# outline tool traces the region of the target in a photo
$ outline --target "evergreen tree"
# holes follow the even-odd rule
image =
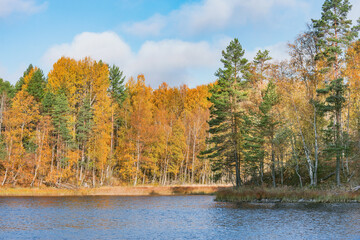
[[[68,101],[64,93],[60,93],[55,96],[53,109],[52,110],[52,116],[54,128],[56,135],[61,138],[64,142],[69,142],[71,141],[71,137],[69,129],[69,120],[68,118],[70,110],[69,106]]]
[[[82,105],[79,110],[77,118],[76,127],[76,139],[79,145],[82,150],[84,149],[87,141],[90,136],[91,130],[93,124],[92,119],[93,121],[93,110],[90,105],[90,99],[89,97],[85,97],[85,98]]]
[[[117,102],[120,106],[126,97],[126,91],[124,83],[125,79],[125,76],[123,76],[123,72],[118,69],[120,68],[114,65],[113,66],[109,68],[109,74],[110,84],[109,91],[114,102]]]
[[[244,156],[244,161],[247,166],[247,170],[249,174],[251,174],[253,179],[257,180],[257,173],[259,174],[261,185],[263,182],[263,171],[264,165],[263,167],[265,153],[264,146],[264,134],[261,127],[260,119],[257,113],[251,111],[243,115],[243,119],[244,123],[242,128],[244,136],[243,146],[244,152],[243,150]]]
[[[11,85],[8,81],[4,81],[1,77],[0,80],[0,94],[4,94],[5,93],[8,98],[13,98],[15,94],[15,90],[13,85]]]
[[[32,64],[30,64],[27,69],[28,70],[24,71],[22,78],[21,76],[20,78],[15,85],[15,93],[19,92],[22,88],[22,86],[23,86],[25,82],[24,80],[25,76],[27,76],[31,71],[34,68]]]
[[[126,89],[124,82],[125,80],[125,76],[123,76],[123,72],[117,66],[113,65],[112,67],[109,67],[109,75],[110,85],[108,91],[110,92],[111,98],[112,111],[111,118],[111,126],[112,124],[111,137],[110,152],[111,158],[115,158],[115,150],[118,145],[118,132],[120,127],[123,123],[123,119],[120,117],[119,110],[127,96]]]
[[[339,187],[340,183],[340,165],[341,159],[344,149],[344,144],[342,138],[343,133],[341,127],[342,115],[342,111],[344,107],[345,99],[344,95],[347,89],[347,87],[344,81],[342,71],[342,65],[344,62],[344,54],[347,48],[353,40],[358,36],[359,26],[352,27],[352,21],[346,18],[352,7],[348,0],[326,0],[323,5],[322,10],[322,17],[318,20],[313,20],[314,27],[318,35],[320,52],[316,57],[319,60],[321,60],[326,63],[326,67],[324,71],[328,72],[332,75],[332,79],[326,83],[325,88],[316,90],[318,93],[327,95],[326,101],[319,106],[323,112],[332,112],[334,119],[334,126],[330,126],[334,132],[334,140],[327,144],[327,151],[336,154],[336,182]]]
[[[52,113],[53,108],[55,103],[55,95],[49,91],[46,91],[42,100],[42,111],[44,115],[51,115]]]
[[[246,82],[244,78],[248,68],[247,60],[243,57],[245,52],[237,39],[234,39],[222,53],[223,57],[221,61],[224,65],[224,69],[219,69],[216,74],[218,80],[211,90],[212,95],[210,98],[211,103],[213,104],[210,110],[211,114],[209,125],[209,131],[212,137],[207,141],[212,144],[212,148],[206,152],[213,161],[213,166],[214,170],[221,168],[226,168],[233,169],[235,166],[236,180],[236,187],[241,185],[240,169],[241,159],[241,134],[240,130],[242,123],[241,117],[243,110],[241,104],[246,98],[246,93],[245,88]]]
[[[260,178],[261,183],[263,183],[264,167],[265,150],[265,132],[267,129],[262,126],[262,118],[261,105],[264,95],[262,91],[262,86],[266,84],[268,78],[267,73],[271,65],[267,62],[272,59],[269,54],[268,50],[261,51],[259,50],[256,55],[253,61],[253,69],[251,77],[250,77],[252,85],[252,90],[255,94],[255,98],[259,100],[251,99],[257,105],[254,110],[247,111],[248,117],[249,133],[246,133],[246,137],[245,142],[248,141],[249,142],[246,148],[249,148],[249,160],[257,162],[259,166],[258,167]]]
[[[273,186],[276,187],[275,170],[275,161],[274,138],[276,130],[275,128],[280,123],[277,122],[272,111],[273,107],[279,102],[279,97],[276,91],[276,86],[271,80],[268,84],[266,89],[264,93],[263,100],[259,107],[261,113],[260,127],[262,130],[264,135],[267,139],[268,144],[270,144],[271,148],[271,163]]]
[[[46,81],[43,72],[39,69],[37,69],[33,74],[28,84],[27,85],[27,89],[26,89],[29,94],[32,95],[37,102],[41,102],[45,94]]]

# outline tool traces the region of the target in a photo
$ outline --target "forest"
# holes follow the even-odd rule
[[[80,60],[64,57],[58,59],[46,77],[41,69],[30,65],[14,86],[0,78],[0,186],[60,186],[66,184],[83,187],[94,187],[106,185],[173,184],[202,184],[231,183],[235,185],[278,186],[288,185],[298,187],[324,185],[329,186],[360,185],[360,43],[358,36],[360,20],[356,25],[347,17],[352,5],[346,0],[326,0],[323,5],[321,18],[310,22],[306,31],[300,33],[294,41],[288,44],[289,60],[274,61],[268,50],[258,51],[254,59],[249,60],[244,57],[245,51],[236,37],[221,54],[223,67],[217,70],[215,82],[193,88],[184,85],[172,87],[163,82],[156,90],[147,85],[144,75],[125,78],[121,67],[86,58]]]

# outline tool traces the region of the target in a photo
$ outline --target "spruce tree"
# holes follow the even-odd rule
[[[247,60],[243,57],[245,52],[237,39],[233,39],[230,43],[226,50],[221,53],[223,57],[221,61],[225,66],[216,72],[218,80],[211,90],[211,95],[210,100],[213,105],[210,109],[211,117],[209,124],[211,136],[208,142],[212,144],[212,148],[208,150],[209,156],[212,160],[214,170],[221,168],[235,169],[236,177],[236,187],[241,185],[240,169],[241,159],[241,130],[242,121],[241,116],[243,112],[241,104],[246,98],[244,75],[248,68]]]
[[[342,70],[344,59],[344,53],[353,40],[358,36],[359,26],[352,27],[352,21],[346,18],[352,7],[348,0],[326,0],[322,7],[322,15],[320,20],[312,20],[319,40],[320,53],[315,58],[322,61],[326,64],[324,71],[330,74],[330,80],[327,81],[325,88],[316,90],[319,94],[323,94],[327,96],[326,101],[319,105],[323,112],[329,112],[333,114],[334,122],[334,126],[331,126],[334,132],[334,142],[328,143],[326,151],[336,154],[336,182],[339,187],[340,183],[340,163],[344,148],[342,137],[341,120],[342,122],[342,111],[344,107],[345,99],[344,95],[347,89],[347,85],[344,81]]]

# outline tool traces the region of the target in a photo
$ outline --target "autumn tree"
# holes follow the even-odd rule
[[[23,90],[20,90],[14,98],[10,108],[5,112],[4,121],[5,132],[4,137],[6,152],[7,153],[2,162],[5,169],[5,173],[2,181],[2,185],[9,181],[14,185],[18,182],[19,178],[25,183],[29,181],[31,177],[31,170],[33,166],[32,148],[31,141],[34,128],[39,116],[39,108],[33,97]]]

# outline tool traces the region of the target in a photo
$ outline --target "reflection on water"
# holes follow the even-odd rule
[[[360,239],[360,204],[243,204],[215,203],[212,196],[154,196],[152,197],[86,197],[0,198],[0,239],[144,239]]]

